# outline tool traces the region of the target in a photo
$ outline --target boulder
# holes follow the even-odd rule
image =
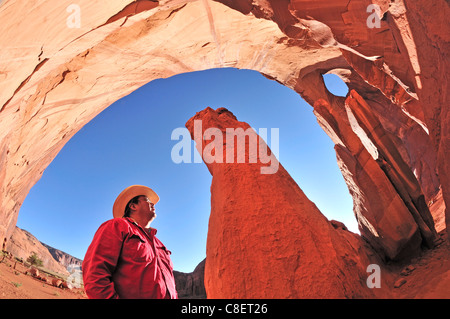
[[[55,278],[53,278],[51,282],[52,285],[56,287],[61,288],[63,284],[63,281],[59,279]]]

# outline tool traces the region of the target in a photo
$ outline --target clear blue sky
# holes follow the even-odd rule
[[[351,231],[357,232],[357,225],[353,214],[352,201],[337,164],[332,141],[318,125],[311,106],[302,100],[297,93],[253,71],[232,69],[215,69],[206,71],[183,74],[166,79],[155,80],[113,104],[80,130],[66,145],[45,171],[42,177],[31,190],[20,210],[17,226],[30,232],[42,242],[82,259],[98,227],[105,221],[112,218],[112,205],[117,195],[126,187],[133,184],[142,184],[153,188],[160,196],[161,200],[156,206],[157,217],[151,226],[158,229],[158,236],[171,251],[175,270],[189,273],[206,257],[206,243],[210,205],[210,186],[212,178],[204,163],[175,164],[171,158],[171,150],[178,141],[171,140],[172,131],[185,125],[186,121],[198,112],[209,106],[213,108],[226,107],[237,116],[238,120],[248,122],[254,129],[267,128],[270,136],[270,128],[279,128],[279,160],[305,193],[319,208],[326,217],[344,222]],[[326,84],[336,95],[345,95],[348,89],[341,80],[334,76],[326,76]]]

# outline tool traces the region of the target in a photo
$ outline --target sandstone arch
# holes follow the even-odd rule
[[[336,144],[336,151],[355,203],[355,211],[366,238],[387,258],[402,258],[414,252],[422,243],[432,247],[435,231],[425,202],[441,187],[446,204],[450,203],[449,168],[445,159],[449,149],[449,117],[446,105],[448,32],[441,32],[440,28],[447,28],[448,4],[441,0],[430,5],[420,5],[408,0],[376,1],[383,14],[380,28],[371,29],[366,26],[368,1],[361,0],[325,2],[308,0],[276,1],[225,0],[109,1],[79,1],[80,29],[67,21],[72,13],[66,11],[68,3],[51,0],[30,5],[29,1],[6,1],[1,2],[0,17],[5,31],[0,36],[1,45],[0,78],[2,89],[0,93],[0,205],[1,211],[0,236],[7,236],[12,233],[20,206],[30,189],[66,142],[84,125],[110,104],[152,80],[181,73],[218,67],[231,67],[253,69],[293,89],[314,107],[318,120]],[[347,98],[335,97],[326,90],[321,75],[330,71],[339,75],[347,82],[351,92]],[[369,201],[374,186],[378,195],[385,185],[391,185],[385,196]],[[383,213],[392,204],[400,213],[391,218]],[[450,219],[447,209],[447,226]]]

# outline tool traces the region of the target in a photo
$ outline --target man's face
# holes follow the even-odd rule
[[[137,207],[137,211],[144,216],[145,216],[153,220],[156,216],[154,204],[145,196],[141,196],[139,199],[139,201]]]

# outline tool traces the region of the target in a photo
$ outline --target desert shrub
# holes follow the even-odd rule
[[[41,266],[43,265],[43,261],[39,258],[35,252],[34,252],[27,258],[27,262],[28,262],[32,265],[37,266]]]
[[[18,288],[23,285],[21,284],[23,283],[14,282],[11,283],[17,288]]]

